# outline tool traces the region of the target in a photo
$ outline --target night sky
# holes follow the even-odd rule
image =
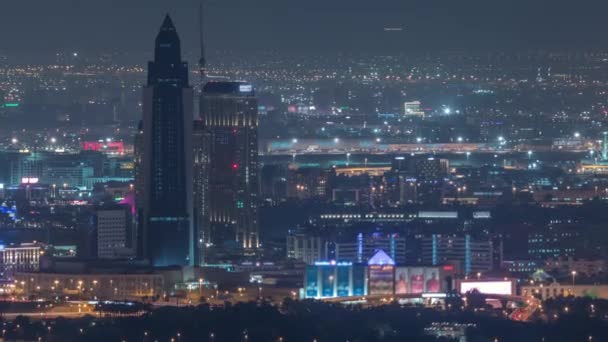
[[[538,0],[423,0],[206,0],[208,4],[206,29],[209,49],[297,49],[304,50],[335,49],[358,49],[366,51],[389,49],[495,48],[582,47],[605,48],[608,29],[608,2],[599,0],[590,1]],[[0,11],[0,41],[2,50],[30,50],[51,51],[61,49],[116,49],[126,51],[145,51],[151,49],[151,43],[165,12],[171,13],[187,50],[195,50],[197,42],[198,0],[2,0]],[[385,32],[384,27],[400,27],[404,30]]]

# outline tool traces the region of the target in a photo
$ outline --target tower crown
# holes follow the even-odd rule
[[[169,14],[166,14],[165,19],[164,17],[163,23],[160,30],[163,31],[174,31],[176,30],[172,20]]]
[[[173,22],[168,13],[165,17],[161,26],[155,42],[155,61],[158,62],[174,63],[175,64],[180,63],[181,57],[181,53],[180,40]]]

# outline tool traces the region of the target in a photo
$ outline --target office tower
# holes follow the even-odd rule
[[[608,132],[604,132],[603,133],[602,152],[601,151],[603,161],[608,161]]]
[[[134,220],[136,235],[135,247],[138,258],[144,258],[143,251],[144,253],[144,244],[145,244],[143,231],[144,227],[143,220],[144,198],[144,177],[143,156],[144,144],[143,123],[141,120],[138,124],[138,129],[135,136],[134,143],[134,185],[135,197],[134,195],[135,209]]]
[[[406,241],[405,237],[401,237],[396,234],[386,234],[376,233],[369,235],[364,235],[360,233],[355,239],[347,239],[339,241],[329,245],[327,253],[329,259],[340,261],[355,262],[364,262],[374,256],[378,250],[382,250],[392,258],[396,262],[401,263],[405,263],[406,255]]]
[[[422,239],[422,259],[425,264],[438,265],[449,263],[458,263],[465,274],[469,274],[479,272],[491,271],[494,266],[494,253],[498,253],[502,254],[501,245],[495,247],[491,239],[479,238],[475,238],[468,234],[462,235],[447,235],[433,234]]]
[[[258,232],[258,154],[257,129],[258,123],[257,102],[252,85],[241,82],[209,82],[204,86],[201,101],[201,117],[204,128],[210,132],[209,175],[209,216],[213,243],[233,240],[248,253],[259,247]]]
[[[193,128],[193,160],[194,164],[193,168],[194,196],[194,226],[198,227],[197,246],[199,258],[197,263],[203,265],[206,261],[205,257],[206,255],[205,250],[207,246],[211,246],[211,236],[209,222],[209,177],[211,138],[210,131],[205,129],[201,120],[195,120]]]
[[[189,265],[194,263],[194,231],[192,223],[192,115],[193,93],[188,83],[188,64],[181,60],[180,40],[169,16],[167,14],[156,38],[155,46],[154,61],[149,62],[147,85],[144,89],[143,114],[143,175],[144,183],[143,224],[144,254],[155,266],[178,265]]]
[[[130,211],[129,207],[123,206],[115,206],[117,207],[100,208],[97,212],[97,257],[105,259],[129,258],[134,257],[132,225]]]
[[[326,241],[322,237],[315,234],[308,234],[303,230],[290,230],[287,235],[286,242],[286,254],[288,259],[291,259],[304,262],[310,265],[315,263],[315,262],[327,260]]]
[[[41,179],[47,162],[47,156],[38,152],[33,152],[29,153],[20,153],[10,154],[8,157],[9,174],[8,185],[16,185],[21,184],[24,178],[36,178]]]

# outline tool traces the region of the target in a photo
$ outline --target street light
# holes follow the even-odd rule
[[[575,278],[577,273],[574,269],[571,273],[572,277],[572,283],[574,286],[575,282]]]

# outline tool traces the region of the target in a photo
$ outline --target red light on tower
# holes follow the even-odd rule
[[[232,167],[234,170],[238,169],[238,164],[237,163],[233,163],[232,166]]]

